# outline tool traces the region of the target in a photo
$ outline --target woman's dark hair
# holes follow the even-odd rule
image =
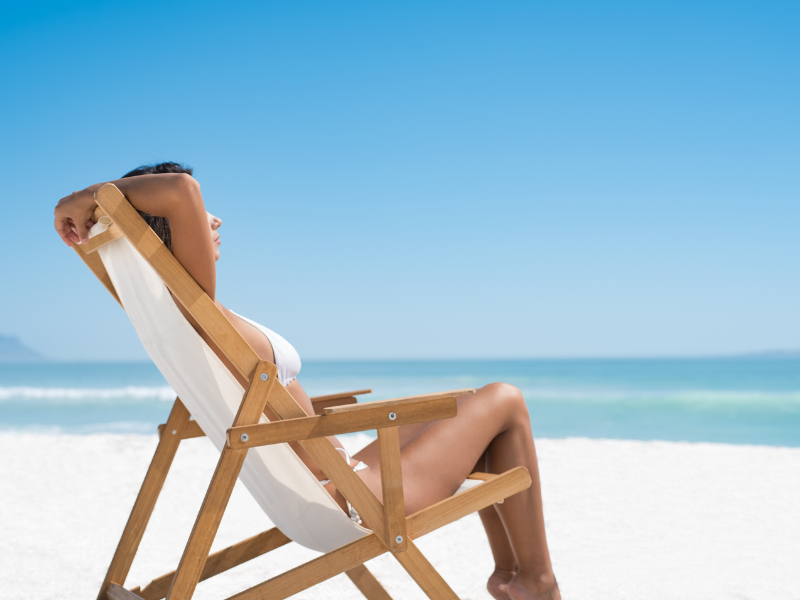
[[[174,162],[165,162],[157,164],[141,166],[125,174],[123,178],[138,176],[142,175],[172,173],[185,173],[191,176],[193,173],[193,169]],[[137,211],[147,223],[160,238],[171,252],[171,229],[167,218],[153,215],[141,211]]]

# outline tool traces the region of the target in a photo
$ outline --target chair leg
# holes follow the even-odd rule
[[[234,450],[223,448],[217,467],[208,490],[167,595],[167,600],[190,600],[199,581],[220,523],[246,456],[247,450]]]
[[[458,600],[458,597],[432,565],[428,561],[413,542],[409,540],[407,551],[393,555],[431,600]]]
[[[349,570],[345,573],[354,584],[368,600],[392,600],[391,596],[386,591],[381,584],[367,568],[363,564]]]
[[[103,600],[111,583],[123,585],[127,576],[177,450],[184,431],[190,419],[190,414],[178,397],[176,399],[164,429],[165,433],[161,437],[146,475],[100,590],[97,600]]]
[[[234,450],[226,446],[222,449],[218,463],[167,595],[167,600],[188,600],[192,597],[206,564],[215,536],[247,454],[247,448]],[[257,366],[233,422],[233,427],[257,423],[266,406],[277,377],[277,366],[262,360]]]

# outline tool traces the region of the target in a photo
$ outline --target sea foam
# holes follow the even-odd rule
[[[0,401],[29,400],[53,400],[79,402],[83,401],[122,400],[150,400],[171,401],[175,399],[176,394],[172,388],[168,386],[149,387],[141,386],[128,386],[116,388],[78,388],[15,386],[13,387],[0,387]]]

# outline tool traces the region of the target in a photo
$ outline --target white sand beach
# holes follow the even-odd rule
[[[798,599],[800,587],[800,448],[578,439],[546,440],[538,441],[548,535],[557,576],[565,599]],[[102,434],[86,436],[2,433],[0,439],[0,597],[6,600],[94,598],[157,442],[155,436]],[[126,585],[138,585],[175,568],[216,462],[216,453],[206,440],[187,440],[179,452]],[[461,598],[486,599],[485,580],[492,568],[491,556],[477,517],[473,515],[419,540],[419,545]],[[293,543],[199,585],[196,599],[225,598],[316,555]],[[214,545],[216,550],[270,527],[269,522],[243,487],[238,485]],[[425,598],[393,558],[383,555],[368,565],[396,600]],[[346,577],[340,576],[296,596],[300,598],[362,599]],[[364,443],[365,437],[349,437],[348,444]]]

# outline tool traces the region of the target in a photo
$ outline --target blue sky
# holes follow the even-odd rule
[[[284,334],[306,358],[459,358],[703,355],[800,348],[800,169],[800,35],[800,3],[716,2],[460,2],[110,3],[4,2],[1,9],[0,200],[6,220],[0,308],[0,333],[16,335],[42,353],[57,359],[141,359],[143,352],[124,314],[52,230],[52,207],[62,195],[153,161],[178,160],[194,167],[209,209],[224,219],[217,294],[224,304]]]

